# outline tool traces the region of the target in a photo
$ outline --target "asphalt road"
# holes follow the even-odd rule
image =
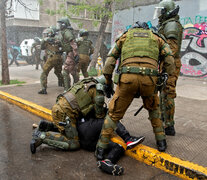
[[[24,111],[0,99],[0,133],[1,137],[0,146],[0,179],[50,179],[102,179],[117,178],[103,173],[96,167],[96,162],[93,153],[82,150],[75,152],[65,152],[46,146],[41,146],[35,155],[31,155],[29,148],[29,144],[31,137],[32,131],[31,127],[34,122],[39,122],[39,118]],[[206,129],[207,125],[206,118],[207,96],[207,79],[180,77],[178,81],[177,89],[176,108],[175,118],[176,122],[175,127],[177,132],[175,137],[167,137],[168,147],[166,152],[181,159],[190,161],[203,166],[207,168],[207,158],[206,154],[207,148],[207,133]],[[63,92],[63,87],[57,87],[57,79],[52,70],[49,75],[48,80],[48,95],[38,95],[37,92],[40,88],[40,83],[39,78],[42,70],[35,70],[35,66],[28,65],[16,67],[15,64],[9,67],[10,73],[10,78],[26,82],[26,85],[20,85],[1,86],[0,89],[1,90],[43,106],[49,109],[54,105],[57,95]],[[141,99],[135,99],[127,111],[122,121],[133,136],[146,135],[146,140],[142,143],[151,147],[156,148],[154,137],[150,123],[149,123],[146,110],[142,110],[137,117],[132,116],[142,104]],[[125,157],[120,160],[119,164],[123,166],[125,170],[124,175],[118,178],[124,179],[179,179],[160,170],[137,161],[129,157]]]
[[[158,169],[140,162],[129,157],[125,156],[117,163],[122,166],[125,168],[124,176],[116,177],[103,173],[97,168],[94,153],[81,150],[74,152],[69,152],[63,151],[43,145],[38,148],[36,154],[32,155],[29,148],[32,132],[32,124],[40,122],[40,118],[37,117],[17,107],[2,100],[0,100],[0,138],[1,136],[0,145],[0,180],[37,180],[35,179],[44,180],[64,180],[68,179],[72,180],[93,179],[124,179],[163,180],[174,180],[179,178],[168,174]],[[57,95],[63,91],[63,88],[57,87],[57,79],[53,73],[53,69],[48,78],[48,95],[44,96],[38,95],[37,92],[40,86],[39,81],[41,70],[35,70],[35,66],[23,66],[17,67],[14,65],[10,67],[10,73],[11,79],[16,79],[26,81],[28,84],[21,86],[4,86],[0,87],[0,90],[10,93],[43,106],[47,108],[51,108],[55,101]]]

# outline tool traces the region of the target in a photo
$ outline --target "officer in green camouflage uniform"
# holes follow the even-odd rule
[[[42,143],[51,146],[60,148],[66,150],[75,150],[80,147],[77,129],[76,128],[76,121],[90,114],[90,113],[95,114],[95,118],[104,118],[106,113],[104,98],[104,87],[105,79],[103,75],[95,79],[93,78],[87,78],[82,80],[78,82],[73,86],[65,93],[59,95],[57,99],[57,103],[52,107],[52,112],[53,124],[56,126],[50,127],[51,131],[61,132],[56,135],[54,135],[48,132],[43,132],[38,129],[34,132],[32,141],[30,145],[32,153],[35,153],[37,147],[41,145]]]
[[[34,40],[35,41],[32,45],[31,51],[33,56],[34,56],[36,64],[36,70],[38,70],[38,67],[41,61],[40,57],[41,49],[41,42],[39,38],[37,37],[35,37]]]
[[[62,49],[60,44],[56,38],[55,35],[55,33],[52,28],[49,28],[44,32],[47,33],[47,37],[43,39],[42,43],[41,44],[41,49],[46,51],[46,56],[47,58],[45,63],[43,67],[43,71],[40,77],[41,87],[43,88],[37,93],[42,94],[47,94],[47,90],[46,92],[47,86],[47,79],[48,75],[52,68],[54,68],[54,72],[58,78],[58,85],[61,86],[63,85],[63,77],[61,72],[62,70],[62,59],[61,57],[62,53]]]
[[[153,130],[159,151],[165,151],[167,145],[162,122],[160,118],[159,100],[156,87],[158,72],[158,67],[159,65],[158,60],[159,56],[163,56],[163,71],[171,75],[175,69],[174,62],[169,46],[159,35],[152,32],[146,23],[137,22],[134,26],[123,34],[116,42],[114,46],[109,53],[103,71],[106,78],[107,87],[105,91],[112,92],[112,75],[117,59],[121,56],[121,61],[119,69],[120,75],[115,93],[112,98],[109,104],[108,114],[105,119],[101,134],[98,142],[95,154],[98,159],[104,155],[104,151],[107,147],[111,136],[116,127],[117,122],[122,119],[127,109],[135,97],[142,97],[144,106],[148,111]]]
[[[75,84],[79,79],[78,68],[78,64],[79,58],[77,50],[77,44],[75,40],[75,38],[73,34],[73,29],[71,26],[69,19],[65,17],[64,17],[57,21],[59,26],[59,29],[58,38],[60,41],[63,48],[63,51],[66,52],[66,60],[64,64],[63,72],[64,84],[64,89],[66,90],[70,88],[71,81],[70,77],[70,73],[73,77],[74,81]]]
[[[82,71],[84,78],[88,77],[88,73],[87,70],[90,60],[90,55],[93,54],[94,50],[94,48],[92,43],[93,42],[89,40],[88,37],[89,34],[87,30],[82,29],[82,30],[79,31],[79,36],[81,37],[77,39],[78,48],[79,60],[79,65],[78,72]]]
[[[155,12],[155,17],[153,18],[159,17],[159,33],[163,35],[167,40],[167,42],[169,45],[172,51],[173,57],[174,55],[176,69],[174,73],[173,74],[169,76],[166,86],[162,92],[160,96],[161,109],[162,115],[162,119],[164,120],[165,124],[165,134],[168,135],[175,136],[174,122],[175,104],[174,100],[176,97],[176,83],[178,79],[178,77],[180,73],[181,63],[180,52],[182,40],[183,26],[180,24],[178,12],[179,12],[179,6],[175,7],[175,3],[171,0],[164,0],[160,2],[158,7],[156,7]]]

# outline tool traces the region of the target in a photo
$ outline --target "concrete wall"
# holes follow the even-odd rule
[[[184,28],[183,35],[182,47],[181,52],[181,58],[182,64],[181,73],[185,76],[189,76],[202,78],[207,77],[207,7],[206,0],[183,0],[176,2],[180,7],[180,11],[179,13],[181,22]],[[153,16],[155,4],[144,6],[139,6],[139,7],[122,10],[116,13],[113,19],[112,32],[112,45],[116,38],[121,32],[125,31],[127,26],[134,24],[138,20],[147,22],[150,21],[153,26],[157,26],[157,20],[152,20]]]

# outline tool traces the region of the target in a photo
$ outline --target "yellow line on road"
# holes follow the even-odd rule
[[[191,162],[182,160],[176,157],[174,157],[166,153],[162,153],[158,151],[157,150],[141,144],[134,148],[126,151],[126,155],[127,155],[147,164],[155,167],[165,171],[166,172],[179,177],[183,179],[189,179],[202,180],[207,179],[207,168],[193,163]],[[9,94],[2,91],[0,91],[0,98],[12,103],[20,107],[25,110],[45,119],[52,121],[51,112],[52,111],[48,109],[31,102]],[[112,140],[113,141],[120,144],[126,149],[126,145],[120,137],[113,137]]]

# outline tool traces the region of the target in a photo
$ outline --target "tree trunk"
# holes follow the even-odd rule
[[[3,0],[2,1],[0,4],[1,20],[1,51],[2,59],[1,57],[2,65],[2,84],[6,85],[10,83],[9,73],[8,62],[7,48],[7,44],[6,27],[6,14],[5,16],[6,10],[5,12],[6,6],[6,2],[7,1]]]
[[[101,24],[99,28],[99,32],[98,36],[94,49],[93,57],[89,67],[89,69],[94,68],[95,68],[97,61],[98,55],[100,51],[101,46],[103,39],[103,38],[105,31],[106,28],[108,23],[109,17],[110,16],[106,15],[102,18],[101,23]],[[111,8],[112,2],[109,2],[105,4],[105,8],[111,10]]]

